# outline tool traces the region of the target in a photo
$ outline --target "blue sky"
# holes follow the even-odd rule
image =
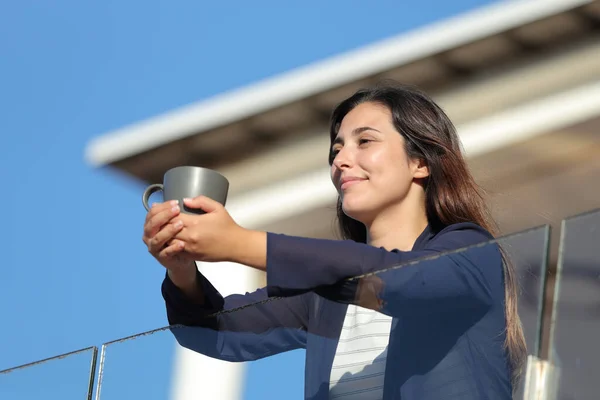
[[[147,253],[140,239],[145,212],[140,202],[141,185],[112,171],[91,168],[82,158],[87,141],[106,132],[204,98],[376,41],[493,1],[477,0],[414,2],[380,1],[376,2],[306,1],[291,4],[277,1],[232,2],[168,1],[119,1],[85,2],[70,0],[41,1],[24,0],[0,4],[0,132],[3,141],[0,150],[1,207],[5,220],[0,236],[5,249],[0,266],[0,370],[167,325],[160,286],[164,271]],[[247,398],[264,398],[264,383],[300,390],[296,398],[302,397],[301,356],[301,352],[250,367]]]

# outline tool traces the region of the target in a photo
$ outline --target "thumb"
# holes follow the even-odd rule
[[[199,196],[194,198],[188,198],[182,199],[185,205],[190,208],[196,209],[200,209],[207,213],[213,212],[222,207],[222,205],[218,202],[205,196]]]

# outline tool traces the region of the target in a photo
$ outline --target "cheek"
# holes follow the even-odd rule
[[[399,161],[393,154],[385,149],[380,149],[364,154],[363,165],[369,174],[371,179],[376,182],[380,182],[384,183],[394,176],[398,174]]]
[[[359,163],[367,172],[374,173],[383,170],[388,163],[387,156],[386,152],[381,149],[376,150],[368,151],[361,154]]]

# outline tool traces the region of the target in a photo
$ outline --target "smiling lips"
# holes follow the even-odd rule
[[[361,182],[366,180],[365,178],[353,177],[345,177],[341,179],[341,187],[340,185],[341,190],[344,190],[351,186],[355,185]]]

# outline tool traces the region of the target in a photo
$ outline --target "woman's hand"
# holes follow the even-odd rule
[[[196,266],[193,258],[183,251],[185,247],[183,242],[174,239],[174,236],[182,230],[183,226],[183,222],[180,217],[180,209],[177,201],[173,201],[162,203],[154,204],[151,209],[147,214],[144,225],[143,240],[147,247],[150,254],[162,265],[169,270],[169,276],[179,285],[187,286],[192,284],[195,280]]]
[[[182,214],[177,203],[171,202],[154,205],[148,214],[146,220],[143,239],[152,255],[169,270],[169,276],[179,287],[191,285],[195,278],[196,270],[194,261],[216,262],[229,261],[243,264],[262,270],[266,269],[266,233],[244,229],[233,220],[223,205],[207,197],[201,196],[183,201],[188,208],[204,210],[205,214]]]
[[[184,200],[184,204],[190,208],[203,210],[206,214],[198,215],[181,214],[179,218],[183,221],[183,228],[175,235],[175,239],[184,243],[184,252],[189,254],[194,260],[213,262],[228,261],[242,264],[262,270],[266,270],[267,236],[265,232],[249,230],[238,225],[232,218],[223,205],[207,197],[201,196]]]
[[[177,218],[183,221],[183,227],[174,236],[174,242],[183,243],[183,251],[195,260],[211,262],[228,261],[234,261],[234,249],[239,248],[240,243],[244,241],[248,231],[237,224],[232,218],[223,205],[205,196],[201,196],[191,199],[185,199],[184,203],[188,208],[204,210],[205,214],[198,215],[182,214]]]

